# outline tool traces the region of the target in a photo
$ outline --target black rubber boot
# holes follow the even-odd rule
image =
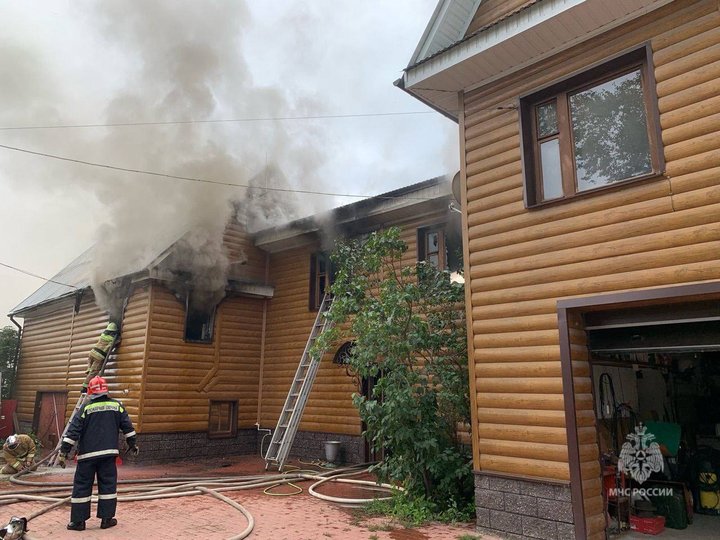
[[[113,527],[117,525],[117,519],[113,518],[103,518],[101,521],[101,529],[105,529]]]
[[[79,522],[71,522],[65,527],[69,530],[81,531],[85,530],[85,524],[84,520]]]

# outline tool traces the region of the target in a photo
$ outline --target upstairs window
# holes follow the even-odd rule
[[[207,343],[212,343],[215,312],[215,304],[209,305],[209,301],[204,301],[203,295],[191,292],[186,297],[185,340],[190,342]]]
[[[456,271],[462,269],[461,250],[461,238],[458,230],[444,223],[442,224],[419,228],[417,241],[418,251],[418,261],[426,261],[441,270],[445,270]]]
[[[323,252],[319,252],[311,255],[310,265],[309,310],[314,311],[319,309],[326,292],[333,281],[334,275],[334,270],[328,253]]]
[[[648,48],[643,48],[618,58],[522,99],[520,103],[527,205],[531,207],[546,202],[570,198],[586,192],[630,181],[653,177],[660,174],[663,166],[659,135],[657,104],[654,89],[655,85]]]

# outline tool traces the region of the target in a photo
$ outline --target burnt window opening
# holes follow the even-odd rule
[[[352,355],[352,351],[355,346],[355,342],[349,341],[340,346],[338,350],[337,350],[333,359],[333,364],[345,365],[349,363],[350,358]]]
[[[216,309],[214,305],[209,308],[206,303],[198,301],[195,295],[191,291],[186,298],[185,340],[190,342],[205,343],[211,343],[213,338],[213,334],[215,314]]]
[[[418,261],[425,261],[434,266],[440,270],[457,271],[462,270],[462,251],[461,238],[459,232],[455,233],[453,228],[445,224],[437,225],[419,228],[417,241]]]
[[[327,291],[334,280],[335,268],[327,252],[318,252],[311,255],[310,264],[309,310],[314,311],[318,310]]]
[[[238,405],[237,401],[210,401],[208,427],[208,437],[213,438],[231,438],[236,436],[237,432],[237,409]]]

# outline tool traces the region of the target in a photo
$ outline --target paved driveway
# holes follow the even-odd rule
[[[306,492],[310,482],[302,482],[303,493],[289,496],[267,495],[260,489],[222,492],[226,496],[239,503],[252,514],[256,524],[250,539],[293,540],[320,540],[327,539],[350,540],[456,540],[460,538],[480,537],[470,524],[455,526],[434,525],[415,529],[406,529],[385,519],[366,519],[355,512],[311,496]],[[100,519],[90,518],[85,532],[66,531],[65,526],[69,519],[69,506],[64,506],[50,511],[32,520],[28,526],[31,539],[76,540],[112,539],[141,540],[146,538],[176,540],[185,538],[210,540],[230,538],[246,529],[247,520],[237,509],[206,494],[171,499],[119,503],[117,515],[119,523],[114,529],[100,530]],[[257,458],[242,457],[225,460],[181,462],[164,465],[144,465],[124,464],[119,467],[119,479],[160,478],[183,476],[219,476],[264,474],[264,462]],[[50,502],[20,502],[0,507],[0,520],[4,526],[12,515],[25,516],[48,506]],[[64,471],[55,468],[48,474],[31,478],[36,481],[71,482],[73,470],[70,466]],[[372,496],[354,489],[336,485],[318,489],[332,495],[356,497]],[[0,494],[29,488],[0,481]],[[272,490],[277,493],[296,491],[288,485]],[[492,540],[484,534],[483,540]]]

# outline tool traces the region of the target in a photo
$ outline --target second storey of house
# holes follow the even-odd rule
[[[477,469],[564,480],[568,478],[565,420],[557,313],[557,299],[719,279],[720,231],[720,3],[716,0],[543,1],[518,3],[515,10],[483,21],[469,21],[470,29],[445,48],[432,48],[433,25],[399,85],[459,122],[462,151],[465,253],[474,386],[475,465]],[[591,400],[589,372],[576,376],[575,398],[581,405]],[[588,429],[586,442],[594,445],[594,430]]]

